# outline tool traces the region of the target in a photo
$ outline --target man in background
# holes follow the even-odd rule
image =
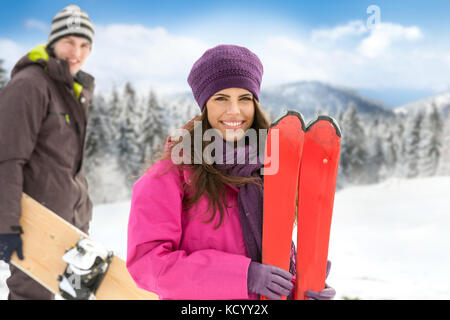
[[[0,94],[0,259],[9,262],[14,251],[23,259],[21,235],[23,232],[19,222],[21,215],[21,199],[24,192],[69,222],[87,233],[92,214],[92,204],[88,196],[87,182],[81,171],[83,160],[88,107],[94,91],[94,77],[80,70],[90,53],[94,37],[94,27],[88,15],[76,5],[69,5],[56,14],[52,22],[52,27],[47,44],[36,47],[18,61],[11,73],[11,78]],[[11,277],[6,281],[10,292],[7,299],[54,299],[53,294],[15,267],[10,265]]]

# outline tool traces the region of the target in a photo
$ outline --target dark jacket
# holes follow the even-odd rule
[[[0,92],[0,233],[12,233],[17,231],[21,212],[21,197],[24,192],[71,223],[87,232],[92,213],[92,204],[88,196],[87,182],[81,171],[83,159],[88,107],[92,98],[94,86],[94,78],[81,70],[73,80],[67,61],[56,58],[42,45],[35,48],[18,62],[11,73],[11,80]]]

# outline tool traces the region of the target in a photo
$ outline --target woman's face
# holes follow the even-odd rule
[[[248,90],[240,88],[227,88],[216,93],[208,100],[206,104],[208,119],[211,126],[215,129],[219,131],[225,141],[236,141],[240,140],[248,129],[252,126],[254,117],[255,109],[253,101],[253,94]]]

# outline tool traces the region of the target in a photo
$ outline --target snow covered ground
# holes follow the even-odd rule
[[[368,299],[450,299],[450,276],[448,271],[450,266],[450,193],[450,177],[435,177],[431,178],[410,180],[391,180],[375,185],[346,188],[336,194],[329,253],[329,258],[333,263],[327,282],[337,290],[337,299],[351,298]],[[115,204],[103,205],[94,207],[94,218],[91,225],[91,235],[114,250],[123,259],[126,255],[126,232],[129,209],[129,201]],[[0,299],[6,299],[8,291],[4,282],[9,274],[6,265],[0,262]]]
[[[450,299],[450,277],[449,273],[450,261],[450,193],[450,177],[433,177],[433,178],[409,180],[391,180],[377,185],[348,188],[336,194],[329,253],[329,258],[333,263],[328,281],[336,290],[339,298],[346,296],[352,298],[357,297],[361,299]]]

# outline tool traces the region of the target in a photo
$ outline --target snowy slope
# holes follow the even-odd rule
[[[447,193],[450,188],[450,177],[437,177],[433,178],[408,180],[392,180],[376,185],[353,187],[346,188],[336,194],[329,253],[329,258],[333,263],[327,282],[337,290],[337,299],[349,298],[370,299],[450,299],[449,276],[450,256],[447,251],[450,246],[450,238],[447,234],[450,229],[450,198]],[[91,235],[111,248],[122,258],[126,258],[126,232],[129,209],[129,202],[97,206],[94,210],[94,218],[91,225]],[[9,274],[4,264],[0,264],[0,299],[6,299],[7,291],[4,281]]]
[[[450,199],[447,194],[450,189],[450,177],[437,177],[433,178],[409,180],[392,180],[376,185],[361,187],[346,188],[336,195],[329,254],[333,264],[328,282],[337,289],[338,296],[358,297],[362,299],[450,299],[450,289],[447,285],[450,279],[448,271],[450,264],[450,257],[448,249],[450,245],[450,238],[447,233],[450,228]]]

